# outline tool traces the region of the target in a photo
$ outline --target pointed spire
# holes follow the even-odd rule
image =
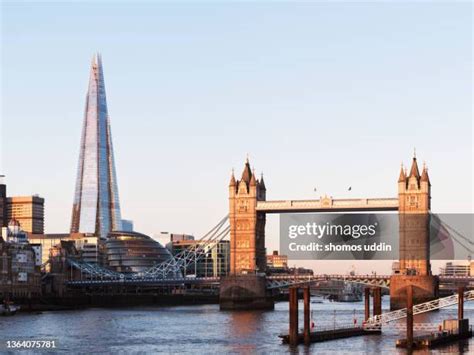
[[[94,53],[91,60],[91,70],[95,68],[97,65],[97,55],[98,54]]]
[[[97,62],[96,55],[94,55],[91,61],[90,72],[89,86],[91,86],[93,82],[95,85],[95,82],[98,78],[97,74],[98,68]]]
[[[93,56],[91,62],[90,74],[89,85],[89,91],[93,92],[101,90],[101,89],[104,90],[102,67],[102,62],[100,53],[96,52]]]
[[[248,158],[248,156],[246,160],[246,161],[242,175],[241,180],[247,182],[245,183],[249,184],[252,177],[252,174],[250,164]]]
[[[403,162],[401,165],[401,168],[399,177],[398,182],[405,182],[406,180],[406,172],[404,171]]]
[[[426,164],[423,164],[423,169],[421,177],[421,181],[423,182],[427,182],[430,183],[428,172],[428,167],[427,169]]]
[[[234,173],[234,169],[232,169],[232,172],[230,181],[229,186],[236,186],[236,182]]]
[[[420,176],[418,167],[417,162],[416,156],[414,155],[412,162],[412,167],[411,165],[410,173],[409,177],[416,177],[418,180]]]
[[[255,176],[255,171],[253,171],[251,177],[250,182],[250,186],[256,186],[257,184]]]
[[[259,185],[262,190],[266,190],[266,188],[264,180],[263,173],[261,173],[261,179],[260,177]]]

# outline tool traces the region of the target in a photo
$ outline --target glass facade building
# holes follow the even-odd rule
[[[16,196],[7,198],[7,213],[8,221],[13,219],[18,221],[22,230],[28,233],[37,234],[44,234],[44,199],[36,195],[31,196]]]
[[[104,79],[101,57],[97,53],[92,60],[88,90],[86,97],[86,102],[75,192],[73,206],[71,228],[71,233],[94,233],[104,239],[110,231],[122,229],[118,190],[113,151],[110,123],[107,107]]]
[[[127,273],[132,273],[145,272],[155,265],[169,260],[173,257],[170,252],[158,242],[146,235],[134,232],[117,231],[117,232],[110,232],[105,245],[106,263],[108,267],[118,272]],[[179,276],[173,274],[172,277]]]
[[[230,269],[230,241],[226,240],[212,242],[212,243],[204,247],[204,253],[197,262],[195,261],[191,261],[183,272],[186,275],[194,275],[197,277],[213,277],[228,276]],[[171,251],[172,255],[176,255],[185,250],[191,249],[199,245],[200,242],[195,240],[192,236],[171,234],[171,241],[165,246]]]

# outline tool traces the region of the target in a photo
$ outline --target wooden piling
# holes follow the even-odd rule
[[[406,316],[407,322],[407,349],[412,349],[413,343],[413,285],[408,285],[407,288],[406,300],[407,306],[407,318]]]
[[[289,341],[290,345],[298,345],[298,287],[290,287],[289,290]]]
[[[373,290],[373,314],[374,316],[379,315],[381,315],[382,311],[382,306],[381,301],[382,303],[381,294],[381,288],[379,287],[375,287]]]
[[[462,286],[458,288],[458,318],[459,320],[464,319],[464,289]]]
[[[364,289],[365,301],[365,321],[367,321],[370,317],[370,289],[371,288],[367,287]]]
[[[311,338],[310,317],[310,287],[308,286],[304,287],[303,291],[304,305],[304,343],[308,346],[311,342]]]

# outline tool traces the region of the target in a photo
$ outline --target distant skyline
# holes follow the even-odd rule
[[[95,51],[102,53],[123,219],[132,219],[136,230],[152,236],[163,231],[202,235],[228,212],[227,187],[232,167],[240,175],[247,153],[257,173],[264,172],[268,199],[309,199],[327,195],[337,197],[395,197],[400,163],[409,164],[415,147],[420,164],[426,161],[432,182],[432,212],[473,212],[472,37],[472,3],[435,3],[250,2],[166,2],[32,3],[2,2],[2,104],[0,174],[5,174],[9,195],[38,194],[45,198],[46,233],[69,231],[77,160],[90,60]],[[278,216],[269,216],[266,230],[268,252],[278,248]],[[347,266],[318,266],[322,273]],[[369,272],[374,264],[356,267]]]

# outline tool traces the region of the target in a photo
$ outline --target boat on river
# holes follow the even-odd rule
[[[16,313],[20,308],[21,307],[17,306],[10,302],[5,302],[1,304],[0,305],[0,315],[3,316],[11,316],[16,314]]]

